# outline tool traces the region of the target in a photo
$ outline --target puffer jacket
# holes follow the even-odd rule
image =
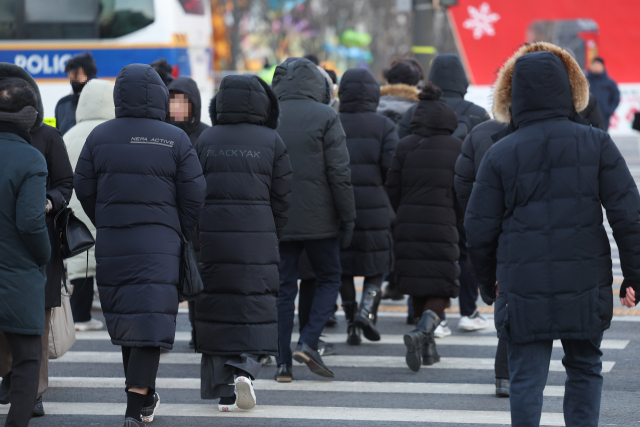
[[[178,306],[178,286],[182,233],[188,240],[197,225],[204,197],[205,183],[200,164],[187,136],[181,129],[164,122],[169,103],[168,91],[157,73],[149,65],[131,64],[121,70],[116,80],[114,96],[116,118],[95,127],[87,139],[77,164],[75,180],[76,194],[84,210],[97,229],[96,247],[97,279],[104,316],[113,344],[130,347],[173,347]]]
[[[539,42],[522,47],[500,70],[494,93],[494,114],[499,121],[510,122],[511,133],[489,149],[482,162],[465,217],[469,255],[479,281],[488,295],[494,297],[496,280],[498,289],[495,312],[495,321],[499,337],[515,343],[560,339],[599,339],[610,324],[613,309],[611,249],[603,223],[603,206],[619,248],[625,281],[640,282],[640,195],[622,156],[606,132],[587,125],[576,112],[585,109],[589,96],[589,87],[580,67],[568,52],[552,44]]]
[[[38,115],[36,121],[30,130],[31,142],[32,147],[38,149],[45,158],[47,165],[47,199],[51,201],[52,208],[46,216],[46,220],[51,246],[51,256],[46,268],[45,308],[59,307],[61,303],[61,287],[64,276],[64,267],[62,254],[60,250],[60,232],[54,228],[54,220],[55,216],[71,198],[73,190],[73,172],[62,136],[57,129],[43,123],[44,111],[42,100],[37,84],[26,70],[16,65],[7,63],[0,63],[0,79],[14,77],[24,80],[33,88],[36,93],[38,101],[37,107]]]
[[[419,101],[418,96],[418,89],[414,86],[403,84],[389,84],[380,88],[380,100],[376,112],[387,117],[392,120],[394,124],[398,124],[408,110],[412,107]],[[410,134],[410,129],[407,134]]]
[[[391,229],[392,211],[384,184],[398,141],[395,125],[390,119],[379,114],[375,113],[380,95],[379,85],[372,74],[364,69],[350,69],[343,75],[339,91],[340,103],[340,119],[346,134],[351,164],[351,174],[355,197],[356,215],[355,228],[350,247],[341,251],[341,262],[344,275],[355,276],[372,276],[389,272],[391,267],[391,254],[392,240]]]
[[[460,274],[457,224],[459,215],[454,188],[454,169],[456,160],[461,151],[461,140],[451,136],[457,125],[455,113],[441,100],[423,100],[417,105],[412,122],[413,135],[403,138],[399,143],[389,171],[386,185],[391,203],[397,215],[394,232],[395,242],[395,271],[397,287],[402,293],[420,297],[456,297],[459,292],[458,278]]]
[[[469,85],[463,65],[458,56],[453,54],[443,54],[436,57],[431,66],[428,80],[440,88],[443,92],[442,99],[456,114],[458,118],[458,125],[452,136],[463,140],[475,126],[491,118],[485,109],[469,101],[463,100]],[[414,106],[407,111],[402,118],[398,126],[399,137],[403,138],[411,133],[411,122]]]
[[[107,121],[115,118],[115,108],[113,98],[114,84],[104,80],[92,79],[86,85],[80,95],[76,117],[76,124],[63,137],[72,167],[75,168],[87,138],[96,126]],[[96,270],[95,251],[92,247],[88,252],[88,263],[86,253],[67,259],[67,272],[69,280],[79,279],[87,276],[95,278]],[[90,230],[95,238],[96,234],[95,227],[86,214],[74,193],[68,206],[73,209],[75,214]]]
[[[272,86],[280,104],[281,120],[277,130],[287,149],[293,171],[292,193],[290,202],[289,219],[282,238],[283,241],[294,241],[314,240],[334,238],[338,236],[340,223],[354,221],[356,216],[353,190],[351,182],[350,163],[344,131],[337,113],[329,105],[331,88],[316,66],[309,59],[299,58],[290,58],[276,68]]]
[[[277,301],[279,289],[279,258],[278,239],[282,236],[287,220],[292,174],[290,163],[284,144],[275,130],[278,124],[279,108],[277,99],[267,84],[256,76],[241,75],[224,77],[217,95],[211,102],[210,113],[213,126],[203,132],[197,144],[197,151],[207,183],[207,192],[199,229],[201,248],[200,268],[205,289],[195,303],[195,339],[197,351],[211,355],[279,355]]]
[[[590,89],[597,101],[604,120],[604,128],[606,131],[609,127],[610,118],[615,112],[620,102],[620,92],[615,81],[609,77],[606,71],[601,74],[595,74],[590,72],[586,75],[590,85]]]

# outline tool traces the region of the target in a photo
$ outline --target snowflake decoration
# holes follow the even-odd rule
[[[490,6],[487,2],[483,2],[479,8],[468,6],[469,18],[464,21],[462,25],[466,29],[473,30],[473,38],[477,40],[481,39],[484,35],[495,36],[496,33],[493,24],[501,18],[499,14],[492,12]]]

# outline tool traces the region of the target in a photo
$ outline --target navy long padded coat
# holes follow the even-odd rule
[[[226,76],[210,106],[210,114],[213,126],[203,132],[197,143],[197,150],[207,183],[205,206],[200,221],[201,260],[200,265],[205,290],[195,302],[195,339],[198,352],[213,355],[265,354],[278,355],[278,318],[277,303],[279,288],[279,257],[278,240],[282,235],[287,221],[292,175],[291,165],[284,144],[275,130],[278,124],[279,110],[277,99],[267,84],[254,75]]]
[[[88,137],[76,167],[75,190],[84,210],[97,229],[96,244],[97,279],[103,311],[113,344],[131,347],[161,347],[171,349],[174,341],[176,316],[178,311],[178,284],[181,247],[180,232],[189,239],[197,224],[204,197],[205,183],[201,167],[187,135],[181,129],[163,122],[169,105],[168,91],[157,73],[149,65],[133,64],[123,68],[117,77],[114,90],[115,118],[97,126]]]
[[[588,101],[588,84],[579,66],[569,53],[551,44],[536,43],[523,47],[501,70],[495,89],[494,113],[497,119],[511,124],[515,131],[491,147],[483,159],[469,203],[465,220],[470,258],[479,281],[489,295],[495,296],[494,287],[497,279],[499,294],[496,301],[495,321],[499,336],[515,343],[559,339],[599,339],[610,324],[613,309],[611,248],[603,224],[603,205],[617,242],[625,280],[639,281],[640,277],[640,195],[622,156],[608,134],[596,128],[581,124],[583,120],[575,111],[584,109]]]
[[[350,247],[341,251],[341,262],[344,275],[357,276],[372,276],[389,272],[391,267],[391,251],[392,245],[391,224],[393,213],[384,185],[398,141],[395,123],[390,119],[376,112],[380,96],[380,88],[373,75],[365,69],[350,69],[343,75],[339,92],[340,101],[340,120],[345,131],[350,160],[351,178],[355,199],[356,213],[355,228]]]

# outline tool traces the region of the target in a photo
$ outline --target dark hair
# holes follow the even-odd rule
[[[307,54],[309,55],[305,55],[304,58],[309,60],[315,64],[315,65],[319,65],[319,60],[317,56],[318,55],[312,54]]]
[[[422,67],[414,58],[404,58],[393,61],[388,69],[384,70],[383,75],[389,84],[405,84],[413,86],[417,85],[420,81],[424,79],[424,72]]]
[[[30,106],[37,109],[37,97],[35,92],[27,82],[19,78],[8,78],[0,80],[0,111],[11,112],[17,112],[26,107]]]
[[[442,95],[442,90],[436,85],[431,82],[427,82],[423,87],[421,91],[418,95],[419,99],[424,101],[435,100],[439,100]]]
[[[604,61],[601,57],[596,57],[590,62],[594,63],[592,62],[598,62],[602,64],[604,67],[605,62]]]
[[[159,58],[151,63],[150,66],[161,76],[169,75],[173,72],[173,68],[168,62],[165,58]]]
[[[333,84],[337,84],[337,75],[335,71],[330,69],[324,69],[324,71],[328,74],[331,79],[333,83]]]
[[[95,76],[97,73],[97,68],[96,63],[92,55],[89,51],[84,52],[84,53],[76,55],[67,61],[65,68],[65,73],[68,73],[73,70],[83,69],[84,73],[88,76]]]

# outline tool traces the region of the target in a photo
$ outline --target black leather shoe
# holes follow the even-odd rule
[[[333,378],[335,377],[334,373],[327,368],[318,352],[307,345],[300,342],[293,353],[293,359],[300,363],[305,363],[312,372],[317,375],[329,378]]]
[[[2,378],[2,382],[0,384],[0,404],[5,405],[10,403],[9,397],[11,382],[11,373],[9,373]]]
[[[496,396],[501,397],[509,397],[510,381],[509,379],[500,378],[496,378]]]
[[[439,361],[439,356],[435,348],[435,341],[433,336],[433,332],[440,322],[440,318],[431,310],[426,310],[418,322],[414,330],[404,335],[404,343],[407,348],[406,361],[409,368],[415,372],[419,371],[421,364],[430,365]],[[423,361],[423,347],[428,345],[427,356]]]
[[[41,417],[45,415],[44,407],[43,406],[42,397],[41,397],[37,399],[32,416],[33,417]]]
[[[380,300],[380,289],[374,285],[367,285],[364,290],[363,293],[359,311],[355,318],[354,322],[355,326],[361,328],[365,338],[371,341],[379,341],[381,338],[380,334],[375,325],[377,318],[377,311]]]
[[[342,306],[345,313],[345,317],[348,325],[347,334],[347,345],[360,345],[362,340],[361,337],[361,330],[355,326],[354,321],[355,317],[358,307],[356,301],[343,301]]]
[[[292,365],[286,364],[279,364],[278,367],[275,377],[276,382],[292,382],[293,380],[292,369]]]

